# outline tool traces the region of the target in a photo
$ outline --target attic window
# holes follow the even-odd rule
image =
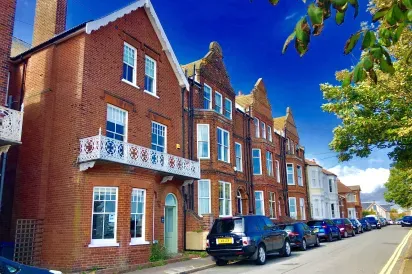
[[[136,49],[130,45],[126,43],[124,43],[123,62],[123,79],[128,82],[134,85],[136,85]]]
[[[152,58],[146,55],[145,58],[145,91],[153,95],[156,95],[156,61]]]

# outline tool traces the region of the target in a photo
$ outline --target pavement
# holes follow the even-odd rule
[[[302,251],[292,250],[292,257],[286,258],[278,256],[269,256],[265,265],[261,266],[256,266],[252,261],[245,261],[237,262],[221,267],[217,267],[210,257],[194,259],[186,261],[168,264],[164,266],[134,271],[128,274],[158,274],[197,273],[201,274],[214,273],[234,273],[238,274],[245,273],[289,273],[293,274],[310,273],[322,273],[345,274],[349,273],[378,274],[412,274],[412,229],[408,228],[403,228],[397,225],[392,225],[381,229],[363,233],[340,241],[329,242],[322,242],[320,247],[316,247],[310,248],[306,251]]]

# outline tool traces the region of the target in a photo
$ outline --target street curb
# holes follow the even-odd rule
[[[215,267],[217,265],[214,263],[212,264],[210,264],[199,267],[189,270],[178,272],[175,274],[186,274],[193,273],[208,269]]]
[[[410,259],[407,258],[410,252],[412,256],[412,237],[410,237],[408,246],[405,253],[403,257],[403,261],[399,271],[399,274],[406,274],[405,271],[406,265]]]

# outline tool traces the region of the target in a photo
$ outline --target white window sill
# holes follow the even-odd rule
[[[92,243],[87,246],[89,247],[93,247],[91,248],[96,247],[118,247],[121,245],[118,243]]]
[[[230,162],[218,159],[219,162],[224,162],[222,163],[230,164]]]
[[[149,91],[145,90],[144,91],[144,92],[158,99],[160,99],[160,97],[153,93]]]
[[[201,157],[200,159],[200,157],[197,159],[202,160],[210,160],[210,157]]]
[[[147,245],[151,244],[151,242],[143,240],[134,240],[132,239],[129,245],[131,246],[138,245]]]
[[[126,79],[122,79],[122,82],[132,86],[133,87],[134,87],[140,90],[140,87],[131,82],[127,81]]]

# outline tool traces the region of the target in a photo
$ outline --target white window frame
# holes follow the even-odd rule
[[[287,152],[290,153],[290,140],[291,139],[287,138]]]
[[[255,191],[255,211],[256,211],[257,207],[256,206],[258,202],[261,202],[262,204],[262,214],[258,214],[257,212],[254,213],[257,215],[261,215],[265,216],[265,211],[264,196],[264,192],[262,191]],[[260,193],[262,194],[261,199],[258,200],[257,197],[256,193]]]
[[[288,165],[291,165],[292,167],[292,183],[290,183],[288,179],[287,179],[287,185],[295,185],[294,169],[294,164],[292,163],[287,163],[286,166],[287,178],[289,177],[287,176],[291,173],[288,172]]]
[[[232,101],[230,99],[226,98],[223,100],[225,101],[224,110],[224,116],[229,119],[232,120],[232,116],[233,110]],[[230,102],[230,114],[229,116],[231,117],[227,117],[226,115],[228,112],[228,110],[226,108],[226,102]]]
[[[255,136],[256,138],[260,138],[260,122],[258,118],[256,117],[254,117],[255,132]]]
[[[300,210],[301,216],[301,220],[306,220],[305,204],[305,202],[304,198],[300,198],[299,201]]]
[[[271,126],[268,125],[267,128],[268,140],[271,142],[273,142],[272,134],[272,130]]]
[[[211,180],[209,179],[202,179],[198,181],[198,212],[199,216],[204,216],[201,214],[210,214],[211,212]],[[209,212],[200,212],[200,200],[202,199],[208,199],[209,203]],[[201,192],[200,183],[207,183],[209,187],[209,196],[201,196]]]
[[[147,91],[149,90],[144,89],[144,93],[145,92],[156,97],[157,97],[157,63],[154,59],[147,55],[145,55],[145,77],[147,76],[146,73],[146,60],[148,60],[154,62],[154,70],[153,87],[153,92]]]
[[[328,182],[328,189],[330,193],[333,193],[333,179],[330,179],[329,177]]]
[[[254,159],[255,158],[257,158],[253,156],[253,151],[257,150],[258,152],[259,150],[259,161],[260,169],[260,173],[256,174],[258,173],[254,173],[254,167],[253,170],[253,175],[262,175],[262,166],[261,153],[261,149],[255,149],[257,148],[253,149],[252,150],[252,165],[253,167]]]
[[[295,167],[297,167],[297,171],[298,183],[299,186],[303,186],[303,173],[302,166],[298,165]],[[300,177],[299,174],[299,169],[300,171]]]
[[[297,208],[296,197],[289,197],[288,199],[289,207],[290,217],[296,219],[297,219]],[[290,204],[291,206],[291,201],[294,201],[294,205],[295,211],[294,211],[292,216],[292,213],[291,208]]]
[[[204,86],[208,88],[210,90],[210,94],[209,107],[206,109],[210,109],[209,110],[213,108],[213,89],[208,85],[204,83]],[[205,102],[206,97],[205,96],[205,91],[203,95],[203,99]],[[203,106],[204,108],[204,105]]]
[[[261,120],[261,125],[262,135],[261,135],[263,139],[266,139],[267,138],[266,131],[266,124],[262,121]]]
[[[133,73],[132,82],[131,82],[128,80],[123,78],[123,70],[122,72],[122,81],[131,85],[138,88],[136,82],[137,82],[136,78],[137,74],[136,72],[137,62],[137,49],[128,43],[126,42],[124,42],[123,51],[123,57],[124,59],[124,48],[127,47],[133,50],[134,50],[134,62]],[[124,60],[122,62],[122,64],[124,64]],[[128,63],[127,65],[129,65]],[[123,67],[121,68],[123,69]]]
[[[90,233],[91,231],[90,237],[91,241],[90,242],[89,247],[98,247],[115,246],[119,246],[119,243],[117,243],[117,227],[118,207],[118,187],[97,186],[95,186],[94,188],[93,186],[92,199],[91,222],[91,228]],[[114,238],[112,239],[92,239],[93,231],[93,224],[94,206],[94,192],[96,188],[106,188],[115,189],[116,191],[115,213],[114,220]],[[103,214],[101,213],[95,213],[98,214]]]
[[[218,113],[223,114],[223,107],[224,109],[223,102],[223,97],[221,93],[217,91],[215,91],[215,106],[214,110]],[[220,97],[220,111],[218,111],[216,110],[216,106],[218,106],[217,102],[218,102],[217,98],[216,97],[217,93]]]
[[[276,193],[274,192],[269,192],[269,214],[273,214],[269,216],[271,219],[275,219],[277,218],[276,209]]]
[[[240,211],[237,213],[242,214],[243,214],[242,196],[240,191],[238,189],[236,197],[236,209],[238,209],[238,202],[240,199]]]
[[[276,171],[276,175],[277,181],[279,184],[281,180],[280,175],[280,164],[278,160],[275,160]]]
[[[331,208],[331,216],[332,218],[336,218],[336,205],[333,203],[330,204]]]
[[[165,140],[164,145],[164,149],[163,153],[167,153],[167,126],[163,124],[153,121],[150,122],[152,122],[151,125],[151,133],[150,138],[151,144],[152,146],[152,140],[151,142],[152,138],[153,124],[156,124],[164,127],[165,128],[164,133],[165,137],[164,135]]]
[[[219,217],[228,217],[232,216],[232,209],[231,192],[231,183],[222,181],[219,181],[219,187],[221,183],[224,187],[224,192],[225,192],[228,185],[229,190],[229,210],[229,215],[220,215],[220,200],[223,200],[223,212],[226,212],[225,201],[227,200],[225,197],[221,198],[219,192]]]
[[[235,142],[235,165],[237,170],[235,171],[242,172],[243,172],[243,165],[242,148],[242,144]],[[240,150],[239,148],[240,155],[237,155],[237,151],[236,146],[239,146]],[[238,168],[238,161],[237,161],[239,158],[239,162],[240,166]]]
[[[274,176],[273,163],[273,153],[269,151],[266,151],[266,161],[267,175],[270,176]]]
[[[131,237],[131,240],[130,245],[149,244],[149,242],[145,240],[146,218],[146,189],[132,188],[132,195],[130,196],[133,196],[133,192],[134,190],[139,191],[143,191],[143,211],[142,216],[143,214],[142,221],[142,237]],[[130,213],[133,214],[137,214],[135,213]]]
[[[230,163],[230,136],[228,131],[223,129],[219,127],[217,127],[217,130],[221,130],[222,132],[221,136],[222,136],[223,139],[221,141],[221,149],[223,149],[221,154],[223,157],[224,153],[223,152],[225,148],[224,143],[224,134],[222,134],[226,132],[228,137],[228,141],[227,150],[228,150],[227,155],[228,158],[226,162],[224,159],[219,159],[219,154],[217,153],[218,160],[223,162]],[[217,140],[217,148],[219,151],[219,140]],[[217,133],[216,138],[218,138],[218,134]]]
[[[110,104],[107,104],[106,111],[106,137],[107,135],[107,123],[109,116],[108,118],[109,112],[109,108],[111,108],[119,111],[125,113],[125,117],[124,134],[124,138],[123,142],[127,142],[128,132],[128,111],[125,110]],[[118,134],[116,133],[115,133],[113,134]]]
[[[311,177],[312,186],[313,188],[317,187],[316,178],[316,172],[317,171],[313,170],[311,172],[312,179]]]
[[[210,159],[210,125],[208,124],[197,124],[197,153],[198,159]],[[200,157],[199,143],[201,143],[202,142],[207,142],[208,147],[207,156],[204,156]],[[200,129],[198,129],[202,127],[206,127],[207,129],[207,141],[200,141]]]

